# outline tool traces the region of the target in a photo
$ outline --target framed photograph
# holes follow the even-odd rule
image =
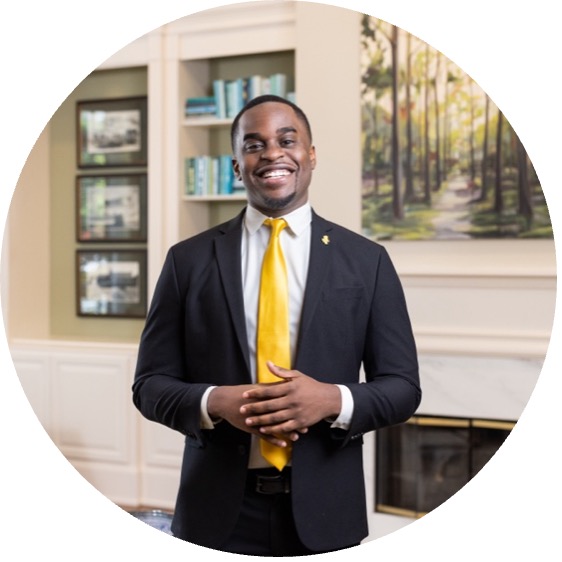
[[[147,311],[147,258],[145,250],[77,250],[76,259],[77,301],[77,316],[100,317],[114,317],[145,318]]]
[[[147,162],[147,97],[133,97],[129,98],[81,101],[77,102],[77,137],[78,167],[83,168],[90,168],[116,166],[145,166]]]
[[[76,182],[76,204],[77,238],[78,242],[145,242],[147,238],[147,174],[122,174],[120,175],[104,175],[78,176]]]

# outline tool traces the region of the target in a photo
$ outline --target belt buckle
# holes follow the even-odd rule
[[[282,475],[269,476],[261,475],[257,475],[256,482],[256,492],[263,494],[272,494],[283,493],[285,494],[290,493],[290,483],[288,479]]]

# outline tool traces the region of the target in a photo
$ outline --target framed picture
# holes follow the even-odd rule
[[[143,166],[147,164],[147,97],[133,97],[128,98],[81,101],[77,102],[77,137],[78,167],[83,168],[90,168],[114,166]]]
[[[135,174],[78,176],[76,182],[76,199],[77,241],[82,242],[145,242],[147,238],[147,174]]]
[[[76,259],[77,301],[77,316],[100,317],[114,317],[145,318],[147,310],[147,259],[145,250],[77,250]]]

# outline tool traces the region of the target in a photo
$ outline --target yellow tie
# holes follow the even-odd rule
[[[271,361],[276,365],[287,369],[291,368],[289,326],[288,285],[286,266],[279,238],[280,233],[287,225],[284,219],[266,219],[265,224],[271,227],[270,240],[263,259],[260,288],[258,315],[257,356],[257,379],[259,383],[279,382],[279,378],[274,376],[267,367],[266,361]],[[281,471],[290,458],[290,447],[282,448],[261,440],[261,453],[268,462]]]

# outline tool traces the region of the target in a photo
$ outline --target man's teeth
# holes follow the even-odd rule
[[[287,170],[272,170],[274,171],[269,171],[263,174],[263,177],[266,178],[277,177],[286,176],[290,174],[291,173]]]

